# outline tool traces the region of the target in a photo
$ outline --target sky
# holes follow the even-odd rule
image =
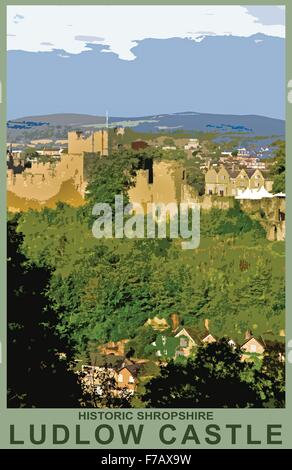
[[[7,6],[8,91],[8,110],[10,117],[57,112],[85,112],[97,114],[104,112],[104,108],[109,108],[111,114],[123,116],[185,111],[186,103],[191,111],[243,114],[247,113],[264,114],[276,117],[284,117],[284,103],[277,107],[271,99],[270,108],[261,101],[257,102],[258,90],[249,82],[250,90],[245,89],[242,101],[235,97],[228,97],[229,82],[218,85],[217,94],[221,94],[221,100],[208,99],[209,91],[204,75],[206,70],[202,50],[206,53],[206,60],[216,61],[214,54],[218,53],[222,59],[214,72],[213,83],[216,88],[217,75],[232,70],[232,62],[236,60],[236,49],[241,54],[242,64],[251,74],[254,67],[258,73],[262,73],[258,66],[266,68],[264,79],[271,82],[264,91],[280,95],[284,90],[269,90],[273,83],[266,75],[270,63],[265,63],[269,54],[266,47],[270,47],[270,59],[278,60],[284,49],[285,27],[285,7],[274,6],[106,6]],[[180,75],[175,70],[176,82],[169,91],[171,95],[166,98],[163,89],[170,78],[171,68],[167,65],[164,71],[160,64],[170,55],[173,59],[173,70],[178,63],[183,68]],[[92,109],[84,88],[88,86],[94,87],[86,92],[92,94],[103,87],[103,98],[97,108]],[[284,73],[284,60],[281,56],[278,73],[279,77],[272,77],[279,89]],[[65,86],[60,76],[60,88],[51,76],[60,75],[60,70],[67,81],[71,76],[69,89],[61,88]],[[92,84],[83,79],[79,69],[82,64],[84,75],[90,72],[96,78]],[[34,91],[42,85],[49,99],[37,95],[38,103],[35,103]],[[84,102],[76,100],[76,87],[78,83],[83,90]],[[114,96],[112,86],[119,86],[125,95],[124,99]],[[103,75],[115,74],[117,81],[100,79],[101,67]],[[184,77],[184,73],[194,74],[193,84]],[[31,75],[23,86],[23,75],[24,70]],[[140,93],[131,97],[131,89],[137,89],[138,80]],[[256,65],[247,58],[249,54],[260,64]],[[180,90],[182,97],[180,106],[178,96],[174,96]],[[154,69],[159,72],[155,80],[152,76]],[[180,64],[181,53],[187,65]],[[147,62],[148,69],[143,68],[141,61]],[[43,77],[42,70],[46,70],[47,77]],[[250,96],[250,106],[245,102]],[[193,88],[201,88],[195,94]],[[251,45],[247,40],[254,37]],[[263,48],[263,63],[260,56]],[[225,64],[225,58],[231,59]]]

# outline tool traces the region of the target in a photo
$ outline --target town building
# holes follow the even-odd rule
[[[149,145],[148,143],[142,140],[136,140],[131,143],[131,146],[132,150],[136,151],[145,149],[150,146]]]
[[[133,394],[134,394],[135,391],[138,383],[138,376],[140,369],[140,365],[138,364],[125,364],[118,370],[117,375],[117,385],[119,389],[126,389]]]
[[[101,382],[103,375],[114,379],[116,386],[112,393],[118,394],[120,389],[125,389],[132,394],[135,392],[138,382],[138,377],[141,365],[141,364],[129,359],[124,356],[102,355],[98,353],[90,353],[90,364],[83,364],[81,367],[81,375],[83,386],[88,392],[100,394],[102,389],[102,384]]]
[[[216,338],[208,331],[200,332],[198,329],[190,327],[181,327],[177,333],[175,334],[175,338],[179,338],[179,344],[176,351],[176,357],[179,356],[189,357],[195,349],[193,348],[200,346],[200,345],[209,343],[216,342]]]
[[[59,147],[53,147],[55,148],[50,148],[36,149],[36,152],[41,156],[60,156],[62,149]]]
[[[245,148],[241,148],[237,149],[237,156],[240,157],[248,157],[250,156],[250,152]]]
[[[125,132],[125,128],[120,126],[116,127],[115,126],[114,131],[116,135],[124,136]]]
[[[100,354],[106,355],[123,356],[124,356],[125,352],[125,345],[128,343],[129,339],[122,339],[120,340],[115,342],[111,341],[98,346],[97,348]]]
[[[218,170],[212,167],[205,173],[205,194],[209,195],[230,196],[236,196],[239,190],[252,189],[258,189],[263,187],[268,191],[272,191],[273,180],[262,171],[258,169],[240,169],[236,170],[222,165]]]
[[[184,147],[185,150],[199,150],[200,147],[199,140],[194,138],[190,138],[188,142]]]
[[[253,355],[261,356],[265,353],[266,345],[264,339],[261,337],[255,337],[250,330],[248,330],[245,335],[245,340],[243,344],[242,344],[240,348],[243,353],[241,358],[242,360],[246,360],[250,359],[252,354]]]

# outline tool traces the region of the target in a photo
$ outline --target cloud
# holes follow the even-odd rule
[[[13,23],[17,24],[22,20],[24,19],[24,16],[20,15],[21,14],[18,14],[14,15],[13,19]]]
[[[34,52],[41,51],[48,51],[51,46],[44,45],[44,41],[54,44],[55,48],[64,50],[67,54],[77,54],[89,50],[88,43],[102,42],[104,46],[108,46],[106,50],[116,54],[123,60],[132,60],[136,58],[134,48],[139,42],[147,38],[158,39],[181,38],[189,37],[194,40],[201,40],[202,31],[207,31],[209,35],[226,35],[226,30],[233,36],[247,37],[260,33],[270,36],[285,37],[285,26],[279,23],[278,16],[284,13],[282,9],[277,8],[277,13],[273,24],[271,12],[266,13],[267,6],[256,7],[258,12],[251,13],[250,8],[234,5],[209,6],[195,5],[133,5],[99,5],[91,6],[87,5],[69,6],[64,5],[54,6],[15,6],[9,5],[7,9],[7,26],[9,34],[17,34],[16,38],[8,42],[8,50],[22,50]],[[25,16],[25,21],[20,21],[16,27],[15,18]]]
[[[104,38],[96,36],[80,35],[78,35],[74,37],[76,40],[85,42],[89,43],[100,42],[104,41]]]

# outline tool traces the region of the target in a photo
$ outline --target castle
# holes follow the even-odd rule
[[[38,209],[44,206],[53,207],[58,200],[69,203],[73,205],[82,205],[86,186],[86,161],[89,154],[99,154],[102,156],[108,156],[108,131],[103,129],[98,131],[88,133],[84,133],[80,131],[73,131],[68,133],[68,154],[62,153],[60,160],[42,162],[32,161],[27,165],[19,159],[12,160],[11,157],[8,165],[7,174],[8,210],[14,212],[31,208]]]
[[[59,159],[55,160],[49,159],[45,162],[31,161],[29,165],[17,159],[8,163],[7,175],[8,209],[13,212],[31,209],[40,209],[44,207],[54,207],[59,200],[75,206],[83,205],[88,176],[87,171],[87,163],[98,154],[103,157],[108,156],[108,130],[101,130],[90,133],[83,133],[79,131],[72,131],[68,133],[68,154],[62,153]],[[190,189],[186,183],[186,172],[182,163],[170,160],[158,161],[147,159],[142,169],[138,171],[135,184],[129,191],[129,198],[131,202],[139,202],[145,210],[147,203],[151,202],[170,203],[174,202],[178,203],[191,199]]]

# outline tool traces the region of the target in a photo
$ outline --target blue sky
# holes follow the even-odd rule
[[[191,111],[231,114],[257,114],[284,118],[284,85],[285,14],[284,7],[268,6],[78,6],[9,6],[7,15],[8,81],[8,118],[14,118],[29,115],[63,112],[104,114],[107,109],[112,116],[140,116],[152,114]]]

